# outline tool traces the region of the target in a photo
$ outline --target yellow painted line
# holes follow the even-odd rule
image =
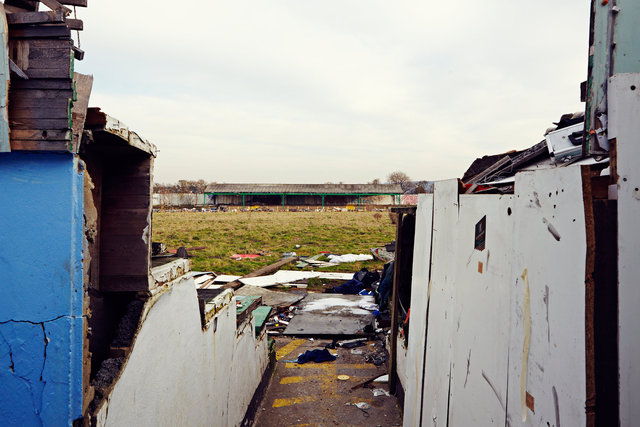
[[[315,369],[322,369],[326,370],[341,369],[377,369],[377,366],[370,364],[342,364],[320,363],[322,364],[313,363],[299,364],[291,362],[287,362],[285,365],[286,368],[292,368]]]
[[[312,402],[317,400],[319,396],[300,396],[302,397],[288,398],[283,398],[275,399],[272,405],[273,408],[277,408],[282,407],[291,406],[296,404]]]
[[[304,339],[296,339],[282,347],[276,351],[276,359],[279,360],[286,356],[297,348],[301,345],[307,341]]]
[[[280,383],[281,384],[289,384],[302,382],[313,378],[313,376],[306,377],[298,376],[291,376],[289,377],[285,377],[281,378]]]

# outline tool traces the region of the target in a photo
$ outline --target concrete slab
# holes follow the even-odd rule
[[[331,294],[308,294],[299,305],[299,309],[282,335],[323,337],[336,336],[365,336],[364,327],[372,324],[374,317],[371,311],[360,308],[360,304],[369,304],[374,303],[374,298],[370,296]]]

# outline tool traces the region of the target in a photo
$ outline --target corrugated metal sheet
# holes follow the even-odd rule
[[[264,193],[283,194],[300,193],[325,194],[403,194],[400,184],[214,184],[208,186],[205,191],[208,193]]]

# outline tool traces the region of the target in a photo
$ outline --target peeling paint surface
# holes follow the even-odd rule
[[[0,270],[2,277],[3,296],[0,300],[0,409],[0,417],[4,425],[68,425],[81,415],[82,394],[83,276],[82,262],[83,234],[83,165],[73,154],[31,153],[14,152],[0,155]]]

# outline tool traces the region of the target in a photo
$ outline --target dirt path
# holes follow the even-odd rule
[[[374,377],[388,373],[385,365],[377,366],[365,362],[364,356],[372,351],[371,342],[365,347],[357,347],[354,355],[350,349],[338,348],[329,352],[339,355],[337,359],[331,362],[299,364],[288,362],[307,350],[321,349],[332,341],[325,340],[293,339],[278,337],[276,344],[277,365],[268,389],[260,405],[254,426],[259,427],[294,426],[394,426],[402,424],[401,413],[394,396],[373,396],[373,388],[388,391],[388,384],[377,383],[369,388],[359,388],[352,390],[353,386]],[[362,410],[352,404],[365,402],[370,408]],[[340,374],[350,376],[345,380],[337,379]]]

